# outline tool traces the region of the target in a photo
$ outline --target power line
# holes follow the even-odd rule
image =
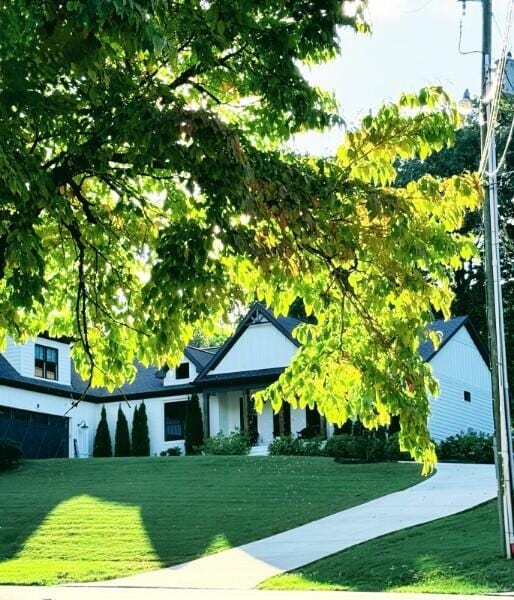
[[[487,126],[487,131],[485,141],[483,146],[479,169],[481,176],[485,173],[488,156],[496,125],[502,89],[502,85],[510,40],[514,10],[514,0],[509,0],[501,52],[495,80],[492,89],[494,95],[491,104]],[[480,102],[487,102],[489,98],[482,98]]]
[[[482,54],[482,51],[480,50],[463,51],[462,49],[463,27],[464,19],[466,15],[466,5],[464,1],[462,4],[462,10],[459,25],[458,52],[462,55],[478,54]]]

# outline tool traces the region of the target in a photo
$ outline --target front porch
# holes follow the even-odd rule
[[[331,427],[327,427],[326,421],[316,410],[293,408],[286,402],[278,414],[274,414],[270,403],[265,403],[262,413],[257,413],[254,404],[253,395],[257,390],[246,389],[242,390],[219,391],[209,394],[208,402],[209,420],[209,435],[215,435],[220,432],[227,434],[237,430],[247,432],[253,446],[266,446],[279,436],[288,435],[299,436],[326,435],[331,433]]]

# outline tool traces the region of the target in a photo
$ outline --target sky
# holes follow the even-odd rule
[[[335,93],[340,104],[342,116],[351,127],[358,124],[360,117],[378,108],[383,101],[394,101],[403,92],[416,91],[428,84],[442,85],[456,100],[461,98],[465,89],[469,89],[472,96],[479,94],[481,63],[480,54],[459,54],[459,26],[462,14],[462,2],[455,0],[369,0],[369,13],[372,31],[370,35],[356,34],[347,28],[340,31],[341,53],[337,60],[303,71],[312,83]],[[461,47],[462,52],[479,51],[481,46],[481,1],[467,0]],[[331,131],[321,133],[308,133],[294,139],[293,146],[301,152],[326,154],[334,151],[342,140],[343,131]],[[503,36],[507,0],[492,0],[494,17],[493,26],[493,61],[498,58]]]

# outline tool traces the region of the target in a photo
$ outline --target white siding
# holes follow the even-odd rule
[[[45,346],[57,349],[58,353],[58,379],[52,383],[60,383],[64,385],[70,385],[71,375],[71,367],[70,348],[69,344],[63,343],[53,340],[37,337],[36,339],[32,339],[23,344],[17,344],[10,339],[8,340],[6,349],[3,354],[13,367],[23,376],[32,378],[38,381],[47,381],[44,379],[35,377],[35,343]]]
[[[188,396],[177,396],[175,397],[167,397],[149,398],[144,400],[147,415],[150,443],[150,455],[158,456],[160,452],[170,447],[179,446],[184,454],[184,440],[178,440],[166,442],[164,439],[164,405],[169,402],[183,402],[188,400]],[[141,400],[134,401],[110,402],[105,404],[109,428],[114,453],[114,442],[118,409],[120,405],[127,419],[130,434],[132,430],[133,415],[135,408],[141,404]],[[102,405],[98,405],[98,416],[99,418]]]
[[[211,395],[209,399],[209,425],[210,429],[209,434],[211,436],[215,435],[221,431],[220,418],[220,404],[219,399],[217,395]]]
[[[462,327],[453,337],[436,355],[430,362],[434,375],[439,382],[440,390],[440,396],[431,400],[431,415],[429,419],[429,428],[432,436],[437,442],[459,432],[471,430],[479,432],[492,433],[493,429],[491,380],[489,370],[465,327]],[[464,390],[471,393],[471,402],[464,401]]]
[[[271,405],[269,402],[265,402],[262,413],[258,414],[258,420],[259,444],[270,444],[273,440],[273,410]]]
[[[293,436],[296,436],[300,431],[306,427],[306,413],[305,409],[297,408],[291,408],[291,432]]]
[[[217,374],[282,367],[288,366],[292,357],[297,350],[296,346],[270,323],[264,323],[249,326],[217,366],[208,374]]]

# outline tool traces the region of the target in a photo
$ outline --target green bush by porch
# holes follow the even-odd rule
[[[5,472],[0,476],[0,496],[2,500],[2,527],[0,531],[0,583],[47,584],[112,578],[174,564],[274,534],[416,483],[420,478],[418,464],[339,465],[329,458],[292,457],[199,456],[186,458],[128,458],[28,461],[17,469]]]

